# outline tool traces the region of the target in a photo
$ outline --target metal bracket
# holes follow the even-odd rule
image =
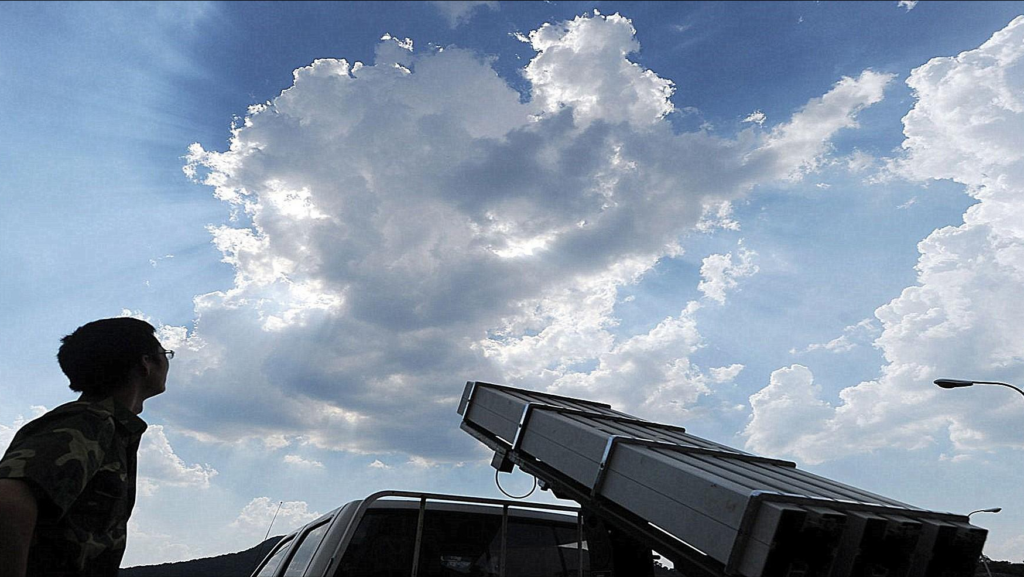
[[[545,403],[527,402],[523,410],[510,450],[512,452],[519,452],[523,441],[524,430],[529,421],[534,409],[539,408],[547,410],[553,410],[557,411],[559,407],[551,405]]]
[[[457,412],[465,418],[470,404],[476,389],[477,381],[467,381]]]

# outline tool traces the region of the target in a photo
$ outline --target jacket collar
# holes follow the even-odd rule
[[[141,418],[112,397],[108,397],[103,399],[95,401],[82,401],[89,404],[91,409],[99,411],[111,416],[115,421],[130,434],[135,435],[140,435],[148,428],[148,424]]]

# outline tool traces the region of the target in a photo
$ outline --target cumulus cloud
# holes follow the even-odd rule
[[[731,228],[729,203],[762,183],[798,178],[827,155],[832,133],[854,125],[856,112],[878,100],[888,77],[871,72],[842,80],[769,133],[745,132],[733,140],[705,131],[678,134],[664,117],[672,111],[673,83],[629,59],[640,48],[628,18],[598,15],[543,26],[526,36],[536,54],[524,70],[533,87],[526,101],[497,75],[485,57],[457,48],[419,53],[406,40],[383,39],[371,66],[327,58],[295,71],[293,85],[272,101],[255,107],[232,131],[230,147],[222,153],[191,145],[186,172],[246,216],[233,225],[211,229],[215,244],[235,271],[234,286],[195,298],[196,328],[174,335],[183,345],[173,373],[179,393],[161,406],[174,425],[201,439],[273,438],[280,447],[300,437],[312,446],[368,453],[399,451],[429,459],[450,458],[467,442],[451,423],[463,381],[477,379],[621,400],[624,410],[678,412],[707,392],[710,377],[688,360],[701,341],[694,319],[699,303],[639,334],[613,336],[618,289],[637,282],[661,260],[682,254],[679,239],[703,220]],[[740,251],[708,276],[706,291],[716,299],[752,270],[751,253]]]
[[[896,5],[899,7],[905,8],[907,12],[915,8],[919,0],[899,0]]]
[[[675,109],[670,99],[674,91],[674,83],[628,60],[626,56],[639,50],[640,46],[635,37],[635,30],[629,20],[617,14],[602,18],[598,17],[590,18],[582,16],[559,25],[546,24],[529,35],[530,42],[539,53],[526,68],[525,77],[533,83],[533,97],[543,110],[554,113],[565,107],[571,108],[575,121],[583,126],[597,119],[609,123],[628,122],[639,128],[654,124]]]
[[[854,325],[847,326],[843,330],[843,334],[825,343],[815,343],[808,345],[804,352],[823,350],[835,353],[841,353],[849,351],[855,348],[859,345],[869,342],[879,335],[880,330],[878,325],[872,317],[861,321]]]
[[[753,260],[757,253],[745,248],[741,244],[737,252],[737,258],[734,262],[732,253],[711,255],[703,259],[700,271],[702,279],[697,288],[708,298],[721,304],[725,303],[727,291],[735,289],[738,285],[738,278],[751,276],[757,273],[759,269]]]
[[[448,22],[451,28],[455,28],[468,22],[479,8],[484,7],[490,10],[499,10],[499,3],[494,0],[485,1],[469,0],[454,0],[450,1],[433,1],[429,3],[439,10]]]
[[[846,157],[845,162],[847,168],[850,172],[857,173],[861,173],[871,168],[875,165],[876,159],[872,155],[858,149],[855,149],[850,155]]]
[[[742,371],[745,367],[741,364],[733,364],[725,367],[711,368],[709,371],[712,380],[717,383],[724,383],[733,381]]]
[[[439,466],[437,461],[420,456],[411,456],[406,464],[417,469],[429,469]]]
[[[774,371],[771,375],[769,385],[750,397],[750,403],[753,411],[751,419],[744,431],[747,441],[747,446],[765,454],[776,455],[794,455],[809,463],[816,463],[822,460],[814,445],[821,433],[822,425],[833,413],[832,407],[820,399],[821,387],[813,383],[813,376],[807,367],[797,364]]]
[[[741,227],[738,221],[733,218],[733,207],[731,202],[726,201],[719,202],[705,205],[700,219],[695,227],[699,232],[708,233],[720,228],[726,230],[739,231]]]
[[[788,122],[775,127],[762,153],[781,169],[788,169],[788,178],[795,180],[818,168],[831,148],[830,137],[840,129],[857,127],[856,115],[862,109],[882,100],[885,88],[895,75],[866,70],[856,78],[845,77],[829,92],[822,97],[813,99],[806,105]]]
[[[773,385],[751,398],[756,414],[747,430],[749,447],[759,450],[781,449],[811,461],[886,447],[919,448],[940,442],[951,446],[950,460],[970,452],[1005,448],[1024,449],[1019,404],[997,402],[997,390],[941,391],[930,382],[941,376],[1024,383],[1024,305],[1019,297],[1024,290],[1024,152],[1024,17],[1018,17],[978,48],[952,57],[935,58],[912,72],[907,82],[918,100],[904,119],[904,154],[891,162],[898,175],[921,181],[949,179],[962,184],[977,203],[967,209],[961,225],[937,229],[918,245],[917,283],[874,312],[883,329],[875,342],[887,359],[879,377],[842,390],[838,407],[828,407],[811,389],[782,408],[811,411],[813,427],[787,428],[769,414],[775,411]]]
[[[765,113],[759,110],[756,110],[745,118],[742,122],[749,123],[753,123],[762,126],[767,118]]]
[[[138,485],[140,494],[146,496],[152,495],[162,486],[190,487],[200,489],[209,488],[211,479],[217,475],[217,471],[208,465],[200,464],[187,465],[173,450],[161,425],[151,425],[144,434],[138,453],[139,470]]]
[[[691,302],[678,316],[666,318],[647,333],[634,336],[612,347],[598,358],[597,368],[588,372],[569,372],[557,378],[549,389],[560,394],[603,399],[617,406],[629,407],[651,417],[675,420],[702,395],[709,393],[708,378],[688,357],[703,345],[694,317],[699,308],[699,303]]]
[[[283,457],[283,461],[287,464],[301,468],[312,469],[323,469],[325,465],[321,462],[316,460],[305,459],[298,455],[288,454]]]
[[[262,539],[270,527],[274,528],[271,534],[276,535],[285,534],[321,516],[320,512],[310,511],[307,503],[303,501],[274,502],[268,497],[256,497],[243,508],[236,519],[229,524],[230,528],[250,535],[254,538]]]

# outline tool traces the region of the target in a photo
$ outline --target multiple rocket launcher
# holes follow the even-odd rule
[[[571,498],[612,524],[653,546],[687,575],[767,577],[972,577],[988,531],[970,524],[967,516],[925,510],[797,469],[794,463],[756,456],[688,434],[683,428],[642,420],[612,409],[610,405],[480,382],[468,382],[459,408],[463,429],[495,451],[494,467],[507,472],[516,464],[559,496]]]

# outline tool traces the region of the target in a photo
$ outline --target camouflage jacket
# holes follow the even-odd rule
[[[28,575],[33,577],[82,576],[116,576],[125,549],[127,522],[135,502],[137,453],[141,436],[148,426],[142,419],[109,397],[101,401],[77,401],[65,404],[28,423],[18,431],[0,462],[0,478],[20,479],[28,483],[38,500],[39,514],[29,554]]]

